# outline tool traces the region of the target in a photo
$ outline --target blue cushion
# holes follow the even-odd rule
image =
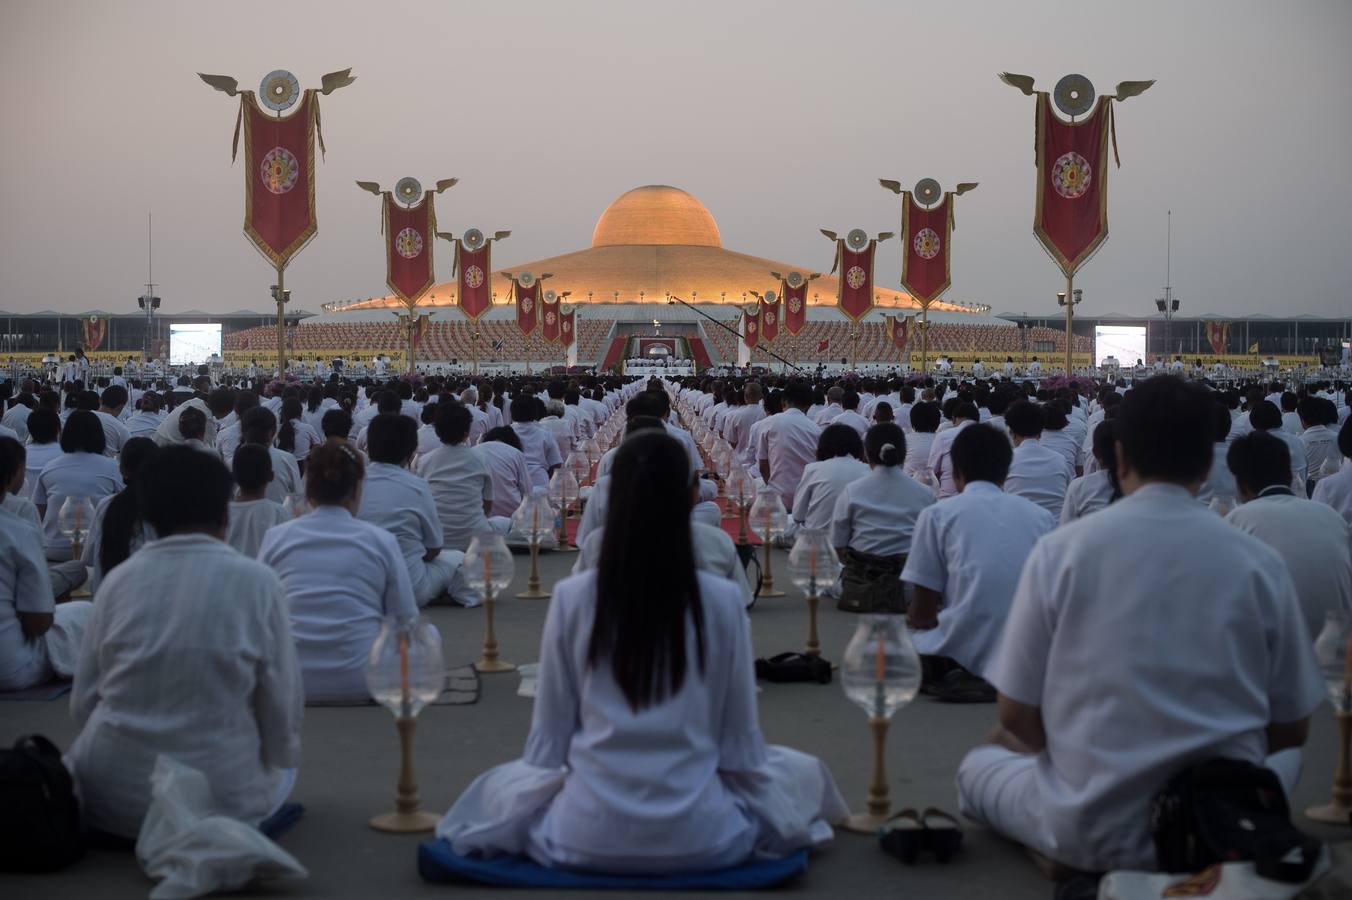
[[[485,859],[456,855],[444,839],[421,843],[418,852],[419,873],[424,880],[431,882],[464,882],[517,888],[668,890],[748,890],[773,887],[807,871],[808,851],[800,851],[786,858],[773,860],[752,860],[738,866],[715,871],[666,875],[610,875],[544,867],[524,857],[504,857]]]

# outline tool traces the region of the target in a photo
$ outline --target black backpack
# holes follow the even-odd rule
[[[77,800],[73,791],[73,780],[62,762],[60,750],[42,735],[28,735],[17,740],[12,749],[0,750],[0,846],[0,871],[15,872],[56,871],[79,859],[85,850]]]
[[[1258,875],[1280,882],[1298,883],[1307,879],[1318,859],[1321,845],[1292,825],[1288,801],[1278,777],[1269,769],[1238,760],[1217,758],[1191,766],[1172,778],[1153,800],[1151,826],[1159,870],[1171,873],[1196,873],[1218,862],[1253,861]]]

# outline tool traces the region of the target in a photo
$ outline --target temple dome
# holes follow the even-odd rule
[[[591,247],[647,245],[667,245],[721,247],[721,239],[717,223],[706,207],[694,196],[680,189],[664,185],[646,185],[627,192],[611,203],[597,220],[592,239]]]

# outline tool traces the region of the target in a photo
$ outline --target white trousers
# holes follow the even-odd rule
[[[463,584],[463,579],[459,574],[465,553],[454,550],[442,550],[438,556],[430,561],[421,561],[415,566],[410,566],[410,578],[416,603],[421,608],[449,591],[457,580],[461,581],[462,593],[467,593],[467,589]]]
[[[960,814],[1054,860],[1077,860],[1083,855],[1075,848],[1046,846],[1044,839],[1043,805],[1036,776],[1037,755],[1017,753],[997,745],[982,745],[970,751],[961,763],[957,775]],[[1289,798],[1299,778],[1303,758],[1298,748],[1290,748],[1267,757],[1265,765],[1275,772]],[[1140,824],[1142,830],[1148,829],[1149,823],[1143,819]]]

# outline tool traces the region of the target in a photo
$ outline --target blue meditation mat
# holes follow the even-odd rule
[[[507,887],[561,889],[698,890],[752,890],[774,887],[807,871],[808,851],[800,851],[786,858],[774,860],[752,860],[741,865],[716,871],[667,875],[612,875],[548,868],[523,857],[504,857],[485,859],[456,855],[445,840],[434,840],[421,843],[418,850],[419,875],[426,881],[445,883],[473,883]]]

